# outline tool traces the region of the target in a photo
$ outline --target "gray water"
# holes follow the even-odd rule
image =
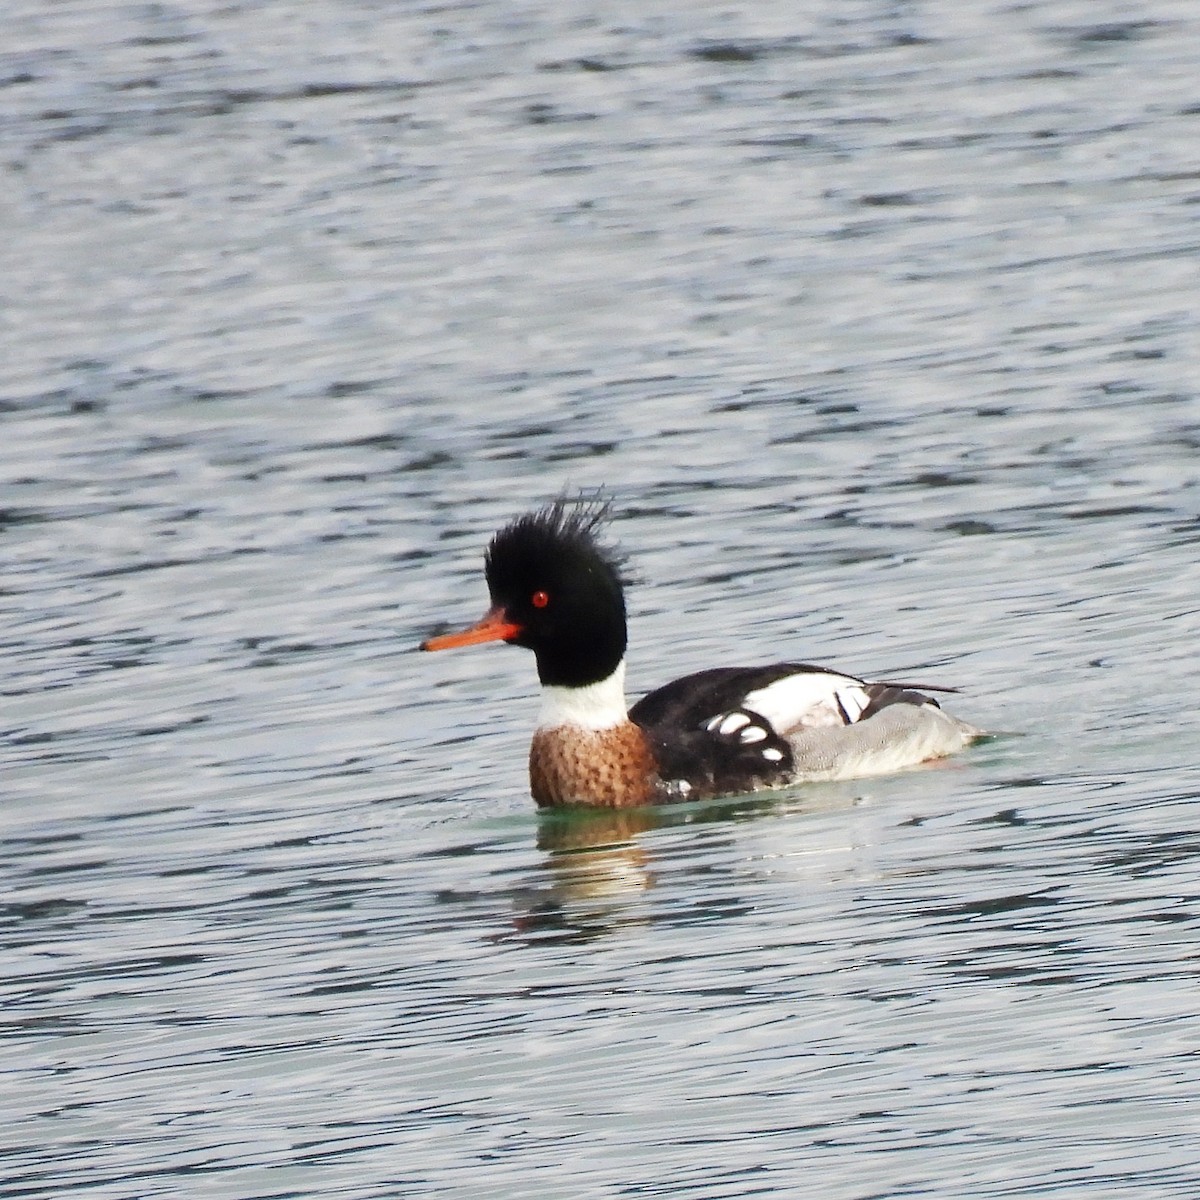
[[[134,4],[8,0],[0,62],[0,403],[3,806],[0,822],[0,1195],[18,1197],[747,1197],[1193,1197],[1200,1193],[1200,724],[1194,703],[1200,611],[1200,337],[1200,22],[1193,1],[780,4],[320,3]],[[999,735],[943,767],[620,818],[538,819],[523,762],[538,700],[528,656],[500,646],[420,656],[421,637],[482,612],[481,550],[499,522],[561,491],[606,486],[641,583],[630,595],[632,693],[705,665],[799,659],[962,686],[952,710]]]

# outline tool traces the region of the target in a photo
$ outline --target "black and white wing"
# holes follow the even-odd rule
[[[651,736],[664,779],[686,782],[690,794],[713,795],[784,783],[793,775],[793,754],[789,738],[803,730],[842,727],[866,720],[891,704],[937,705],[935,700],[904,684],[872,683],[828,669],[804,664],[782,663],[767,667],[712,669],[685,676],[647,694],[630,710],[630,718]]]

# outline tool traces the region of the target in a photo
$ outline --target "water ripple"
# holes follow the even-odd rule
[[[32,1196],[695,1196],[882,1196],[1195,1195],[1197,860],[1194,670],[1199,421],[1194,323],[1196,69],[1190,9],[1156,0],[1130,21],[1072,6],[791,9],[698,6],[588,18],[547,7],[311,5],[302,21],[270,7],[45,5],[17,2],[0,56],[7,235],[0,247],[4,818],[0,844],[5,1194]],[[630,594],[633,691],[713,663],[795,657],[884,677],[914,670],[963,687],[955,707],[996,736],[940,769],[650,812],[538,817],[526,795],[526,737],[537,707],[531,663],[515,649],[423,657],[414,648],[432,628],[482,611],[481,553],[494,527],[528,504],[598,485],[609,488],[638,581]]]

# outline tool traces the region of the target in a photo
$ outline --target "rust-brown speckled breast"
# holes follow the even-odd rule
[[[651,804],[660,799],[657,766],[641,729],[630,721],[612,729],[600,731],[565,726],[535,731],[530,751],[531,796],[539,806],[580,805],[620,808]]]

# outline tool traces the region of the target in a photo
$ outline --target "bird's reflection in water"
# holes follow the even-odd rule
[[[588,940],[620,927],[644,923],[651,919],[651,910],[639,901],[655,886],[656,849],[646,845],[642,835],[675,826],[743,820],[796,807],[796,798],[773,793],[716,802],[629,809],[555,809],[539,816],[537,846],[545,855],[542,885],[535,892],[523,894],[517,925],[522,934]],[[657,854],[672,854],[661,847]]]
[[[650,808],[623,810],[559,810],[541,817],[538,832],[538,848],[546,853],[546,867],[552,880],[553,890],[565,900],[597,900],[632,896],[652,886],[651,853],[636,840],[637,836],[672,822],[661,811]]]

